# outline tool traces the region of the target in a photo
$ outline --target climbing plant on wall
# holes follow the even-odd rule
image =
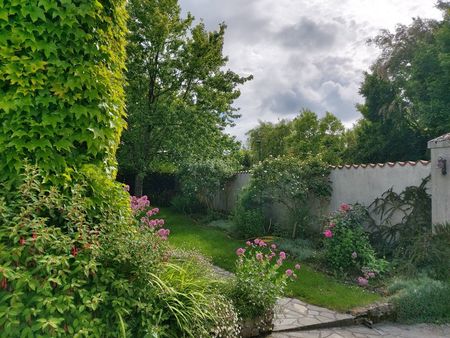
[[[124,80],[122,73],[125,57],[125,31],[126,13],[123,0],[99,1],[60,1],[44,0],[28,2],[15,0],[3,0],[0,6],[0,180],[10,186],[16,183],[26,160],[37,165],[55,180],[66,169],[88,163],[96,164],[108,172],[115,172],[115,153],[124,124],[123,88]]]

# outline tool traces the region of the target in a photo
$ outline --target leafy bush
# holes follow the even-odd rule
[[[175,211],[185,214],[192,214],[201,213],[205,211],[205,207],[195,198],[193,198],[190,196],[183,194],[179,194],[175,196],[171,199],[171,204]]]
[[[399,194],[394,192],[390,189],[372,204],[371,208],[381,216],[381,225],[376,225],[375,222],[371,223],[371,238],[377,250],[391,258],[397,266],[399,272],[409,276],[425,273],[434,279],[449,280],[450,276],[450,234],[450,226],[436,225],[432,232],[431,209],[431,197],[426,190],[430,177],[426,177],[418,187],[412,186],[407,188]],[[400,220],[395,216],[401,214]]]
[[[226,310],[229,315],[227,327],[231,332],[236,329],[237,317],[231,304],[221,295],[220,286],[199,268],[201,262],[187,259],[169,263],[170,256],[165,239],[168,235],[167,229],[162,229],[163,221],[153,217],[157,211],[150,206],[147,198],[132,199],[135,220],[131,212],[129,195],[124,191],[122,186],[107,179],[103,182],[101,172],[96,176],[94,168],[87,168],[85,172],[74,175],[80,183],[73,182],[66,188],[46,187],[42,182],[42,177],[36,169],[26,168],[27,175],[18,193],[11,196],[1,196],[0,203],[0,309],[0,329],[3,337],[14,337],[18,335],[116,337],[119,331],[125,336],[172,336],[209,337],[221,327],[222,318],[217,315]],[[104,197],[104,203],[95,202]],[[121,211],[124,202],[128,205]]]
[[[235,169],[233,165],[221,159],[208,159],[184,163],[179,172],[179,178],[183,194],[189,198],[196,199],[208,209],[212,209],[214,198],[218,192],[222,189],[227,179],[231,177],[234,173]]]
[[[316,256],[317,252],[314,247],[314,246],[310,240],[302,239],[294,239],[280,238],[276,240],[279,249],[288,252],[297,260],[303,261],[312,259]]]
[[[0,84],[2,100],[0,107],[2,119],[0,131],[0,181],[16,188],[26,159],[44,169],[47,179],[54,181],[64,180],[63,175],[67,168],[79,168],[84,164],[94,164],[111,173],[115,167],[115,152],[125,120],[123,87],[124,79],[122,72],[125,59],[126,10],[124,0],[110,1],[43,1],[31,3],[7,0],[2,2],[2,16],[0,27],[2,32],[0,62]]]
[[[357,275],[363,273],[358,279],[359,284],[366,285],[368,280],[385,271],[387,263],[383,260],[376,258],[375,251],[371,246],[367,235],[364,229],[364,223],[367,221],[368,213],[366,209],[359,205],[351,206],[347,204],[342,204],[339,211],[331,216],[323,232],[324,236],[325,262],[329,268],[340,274]]]
[[[243,193],[240,199],[237,207],[236,214],[241,216],[244,222],[235,222],[240,226],[250,218],[252,213],[247,214],[247,211],[257,210],[262,213],[269,204],[279,204],[288,210],[289,216],[289,226],[291,237],[294,238],[301,232],[308,228],[311,217],[309,201],[311,197],[322,198],[326,198],[330,196],[331,192],[331,186],[328,178],[329,170],[327,165],[317,160],[301,161],[292,157],[284,156],[286,157],[269,158],[265,160],[253,169],[252,173],[252,177],[248,187]],[[252,224],[252,228],[258,230],[257,224]],[[264,221],[259,227],[268,225]]]
[[[450,284],[447,282],[438,281],[427,278],[422,278],[414,280],[400,280],[393,283],[389,288],[389,292],[394,295],[390,299],[394,306],[398,320],[407,323],[430,322],[450,322]]]
[[[246,248],[240,248],[235,252],[238,256],[235,278],[232,282],[230,289],[230,296],[242,319],[253,318],[261,316],[272,310],[278,297],[282,295],[289,278],[296,278],[295,274],[290,268],[281,273],[279,270],[286,258],[286,254],[282,252],[277,253],[275,244],[269,248],[263,240],[256,239],[252,242],[248,241]],[[298,264],[297,268],[300,268]]]

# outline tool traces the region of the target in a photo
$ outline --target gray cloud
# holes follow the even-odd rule
[[[376,34],[380,28],[394,29],[396,22],[408,24],[413,16],[439,16],[439,12],[433,7],[433,2],[426,3],[422,0],[399,0],[394,3],[390,0],[323,0],[319,2],[302,0],[226,0],[179,0],[184,12],[190,11],[198,19],[202,18],[208,29],[216,29],[219,22],[225,22],[228,27],[225,37],[224,53],[229,56],[229,68],[243,75],[254,74],[254,80],[241,87],[242,96],[236,101],[236,106],[241,108],[242,117],[236,122],[236,127],[226,130],[243,141],[246,132],[261,120],[274,122],[283,118],[292,118],[303,108],[308,108],[322,115],[327,111],[332,112],[346,124],[360,117],[354,105],[362,100],[358,93],[363,71],[368,69],[379,51],[372,46],[366,45],[366,40]]]
[[[315,22],[306,17],[302,17],[297,24],[283,28],[275,37],[277,41],[278,41],[288,48],[300,49],[304,49],[306,48],[312,50],[327,48],[333,46],[337,39],[337,34],[339,34],[339,26],[334,23],[325,23]]]

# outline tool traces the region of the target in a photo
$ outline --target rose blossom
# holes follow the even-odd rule
[[[357,281],[360,286],[367,286],[368,284],[368,280],[366,278],[362,277],[358,277]]]
[[[328,229],[323,232],[325,233],[323,233],[326,238],[331,238],[333,235],[332,231],[329,229]]]
[[[347,212],[351,210],[351,206],[349,204],[343,203],[340,206],[340,211],[345,212]]]
[[[245,253],[245,249],[243,248],[239,248],[236,250],[236,254],[239,256],[243,255]]]

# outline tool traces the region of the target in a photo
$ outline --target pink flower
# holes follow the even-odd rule
[[[240,256],[244,254],[246,250],[243,248],[238,248],[236,251],[237,256]]]
[[[26,241],[22,236],[19,241],[19,244],[23,246],[26,242]]]
[[[257,239],[254,240],[254,242],[257,246],[259,244],[261,240],[257,238]]]
[[[272,244],[271,247],[271,249],[275,250],[277,248],[276,244]]]
[[[367,275],[368,278],[374,278],[375,277],[375,273],[373,272],[368,272]]]
[[[368,280],[366,278],[362,277],[358,277],[357,281],[360,286],[367,286],[368,284]]]
[[[281,260],[282,258],[282,260],[286,259],[286,253],[283,251],[282,250],[279,254]]]
[[[262,240],[259,241],[259,246],[262,247],[264,247],[268,245]]]
[[[301,267],[301,265],[297,263],[295,266],[295,269],[299,270]]]
[[[170,233],[170,230],[168,229],[159,229],[157,233],[159,237],[163,240],[167,240],[168,237]]]
[[[293,274],[293,270],[289,269],[288,268],[285,272],[288,277],[292,276]]]
[[[263,254],[262,253],[258,253],[256,254],[256,258],[258,261],[262,261],[263,259]]]
[[[358,256],[356,252],[353,252],[351,255],[352,259],[356,259]]]
[[[325,233],[323,233],[326,238],[331,238],[333,235],[332,231],[328,229],[323,232]]]
[[[335,227],[336,224],[332,222],[329,224],[330,229],[331,228]]]
[[[344,203],[343,202],[340,206],[339,210],[343,212],[347,212],[351,210],[351,206],[348,204]]]
[[[251,241],[247,241],[246,244],[247,246],[251,246],[252,245]]]
[[[280,258],[279,258],[276,263],[279,267],[280,266],[283,264],[283,260]]]

